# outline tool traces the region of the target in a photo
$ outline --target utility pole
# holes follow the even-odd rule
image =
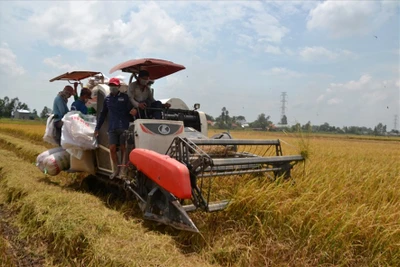
[[[287,94],[286,92],[282,92],[281,95],[281,104],[282,102],[281,109],[281,124],[282,124],[286,125],[287,123],[287,119],[285,114],[286,108],[286,101],[287,103],[286,98]]]
[[[394,130],[395,130],[399,129],[397,127],[398,119],[398,115],[396,115],[398,114],[394,115]]]

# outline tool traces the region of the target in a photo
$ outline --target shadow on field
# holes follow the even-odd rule
[[[124,190],[122,182],[119,180],[110,180],[108,178],[100,178],[93,175],[90,175],[83,178],[78,187],[71,185],[75,190],[89,193],[101,199],[108,207],[122,212],[126,217],[143,218],[143,213],[139,207],[136,199],[133,194]],[[163,234],[168,234],[172,236],[179,234],[180,231],[166,225],[151,221],[145,220],[141,224],[150,230],[159,232]]]
[[[206,243],[199,240],[204,240],[204,237],[200,234],[178,230],[172,227],[157,222],[143,219],[143,217],[143,213],[140,209],[134,196],[123,189],[123,184],[118,182],[121,180],[110,180],[108,178],[101,178],[91,175],[90,175],[83,178],[79,188],[76,190],[92,194],[101,199],[109,208],[121,212],[127,219],[131,218],[142,219],[141,225],[149,231],[156,232],[162,235],[170,235],[175,241],[177,246],[183,254],[187,254],[196,253],[202,250],[206,245]]]
[[[45,183],[49,185],[57,186],[61,186],[60,182],[56,181],[52,181],[49,177],[45,177],[40,179],[37,181]]]
[[[125,216],[129,216],[137,218],[141,218],[141,212],[139,208],[131,195],[128,195],[121,185],[108,179],[101,179],[93,175],[83,175],[80,177],[74,177],[74,179],[63,177],[65,176],[54,176],[58,179],[53,179],[53,176],[45,176],[37,181],[53,186],[57,186],[66,190],[87,193],[95,196],[105,203],[108,208],[115,210],[121,211]]]
[[[133,196],[124,190],[122,182],[118,182],[121,180],[110,180],[107,178],[100,178],[93,175],[88,175],[82,179],[79,185],[75,190],[91,194],[99,198],[105,203],[108,208],[122,212],[126,217],[130,217],[141,218],[141,212]]]
[[[172,227],[153,221],[143,219],[143,212],[141,211],[135,198],[132,194],[124,190],[121,180],[111,180],[104,177],[100,178],[93,175],[87,175],[68,181],[52,180],[52,177],[47,176],[39,180],[41,182],[49,185],[61,187],[66,190],[76,191],[90,194],[98,198],[109,208],[117,211],[123,214],[126,219],[134,218],[137,221],[141,221],[141,225],[148,230],[163,235],[168,235],[172,237],[176,243],[176,245],[183,254],[187,254],[198,253],[207,247],[206,237],[201,233],[200,234],[178,230]],[[206,214],[201,215],[194,213],[190,213],[189,216],[201,220],[205,223],[203,220],[209,220],[210,218]],[[215,220],[212,224],[217,227]],[[203,229],[210,233],[210,229]],[[209,228],[210,226],[204,227]]]

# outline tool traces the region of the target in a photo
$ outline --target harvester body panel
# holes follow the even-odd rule
[[[133,122],[134,132],[134,136],[135,148],[143,148],[155,151],[161,154],[165,154],[168,148],[172,142],[175,137],[179,136],[183,136],[184,132],[184,127],[182,121],[172,121],[149,119],[138,119]]]
[[[160,154],[151,150],[145,149],[137,148],[132,150],[129,156],[129,159],[132,164],[136,166],[137,170],[143,173],[161,187],[180,199],[190,199],[191,197],[190,175],[187,167],[180,162],[166,155]]]

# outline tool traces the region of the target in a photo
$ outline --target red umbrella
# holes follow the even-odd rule
[[[155,80],[169,75],[184,69],[186,68],[182,65],[181,65],[168,61],[160,59],[145,58],[143,59],[135,59],[124,62],[117,65],[113,67],[110,71],[110,74],[118,70],[131,73],[137,74],[141,70],[146,70],[149,72],[151,80]]]
[[[49,81],[52,82],[58,80],[77,81],[91,77],[97,74],[99,74],[102,72],[88,71],[74,71],[70,72],[67,72],[52,79]]]

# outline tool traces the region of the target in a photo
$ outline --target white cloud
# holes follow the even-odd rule
[[[179,97],[190,106],[196,102],[201,103],[202,109],[211,115],[219,116],[221,107],[227,105],[232,115],[244,115],[250,122],[261,113],[267,113],[275,122],[280,116],[280,92],[288,91],[288,118],[295,116],[302,122],[321,120],[337,126],[343,124],[371,125],[379,122],[392,123],[393,108],[399,101],[398,34],[398,27],[387,2],[355,1],[359,5],[371,6],[383,12],[374,13],[355,6],[355,10],[345,8],[343,13],[353,12],[356,20],[368,16],[369,23],[361,26],[349,16],[333,10],[332,15],[324,9],[322,14],[314,13],[323,3],[315,1],[152,1],[119,1],[115,4],[99,1],[59,1],[55,4],[47,1],[0,1],[0,43],[6,42],[10,45],[14,58],[10,57],[18,68],[23,63],[26,70],[25,79],[15,79],[15,84],[2,86],[0,94],[16,96],[15,87],[22,88],[19,92],[29,99],[29,104],[40,110],[45,105],[51,105],[58,84],[48,83],[49,79],[75,67],[82,67],[106,73],[114,65],[131,58],[152,57],[164,58],[185,65],[187,69],[155,83],[156,96],[160,98]],[[367,34],[378,35],[379,39],[367,44],[358,35]],[[323,38],[326,34],[333,36],[355,36],[344,42]],[[253,73],[251,80],[241,78],[244,73]],[[41,92],[22,91],[33,86]],[[218,92],[216,102],[210,101],[210,96]],[[307,22],[303,19],[308,15],[309,31],[304,30]],[[386,20],[383,10],[392,19]],[[343,28],[341,18],[347,19]],[[370,32],[362,33],[368,27]],[[384,105],[384,111],[377,110]],[[320,62],[335,63],[325,65]],[[386,83],[379,79],[388,79]]]
[[[167,53],[176,49],[183,50],[191,50],[195,45],[193,38],[187,30],[173,19],[154,2],[136,5],[131,2],[131,8],[135,6],[135,10],[128,14],[124,14],[126,11],[119,9],[116,10],[112,7],[109,9],[97,2],[70,2],[68,3],[51,7],[39,13],[34,14],[29,20],[35,29],[34,31],[37,36],[55,46],[60,46],[69,50],[85,51],[89,56],[102,57],[107,57],[111,54],[118,55],[126,53],[132,54],[131,50],[141,54],[162,53]],[[126,20],[122,20],[121,17],[126,17]],[[65,14],[69,14],[66,20]]]
[[[319,96],[316,100],[317,103],[319,103],[323,101],[325,97],[323,94]]]
[[[253,42],[253,37],[249,36],[251,35],[242,34],[238,34],[237,40],[237,44],[241,46],[250,47],[248,48],[254,49]]]
[[[294,100],[300,103],[295,108],[298,116],[308,110],[308,114],[314,112],[314,116],[311,120],[313,124],[318,120],[317,124],[325,122],[329,122],[329,124],[337,126],[352,125],[372,127],[380,122],[389,126],[393,120],[393,114],[397,114],[400,110],[400,92],[399,87],[396,87],[396,79],[391,79],[383,80],[378,77],[374,77],[368,74],[364,74],[355,79],[348,80],[343,82],[330,83],[326,88],[322,94],[318,84],[313,90],[307,92],[306,90]],[[312,99],[315,103],[310,103]]]
[[[211,8],[209,2],[201,2],[188,4],[184,3],[177,5],[166,2],[121,2],[108,8],[98,2],[62,2],[58,5],[40,9],[34,9],[33,14],[28,19],[32,27],[31,32],[38,38],[44,40],[54,46],[59,46],[74,51],[83,51],[89,54],[88,58],[97,57],[103,58],[111,54],[118,55],[135,53],[140,54],[163,54],[175,51],[194,51],[214,42],[220,33],[232,30],[238,25],[246,27],[251,33],[239,35],[247,41],[239,43],[258,51],[276,54],[281,54],[280,48],[276,46],[289,31],[286,27],[280,24],[277,18],[268,13],[264,4],[257,2],[215,2]],[[192,12],[192,21],[185,21],[185,24],[181,23],[173,15],[179,18],[186,12]],[[65,14],[69,14],[66,20]]]
[[[367,75],[362,75],[359,80],[360,81],[351,81],[346,84],[345,84],[344,88],[350,90],[362,90],[363,88],[364,87],[368,85],[368,84],[371,80],[371,76]]]
[[[261,53],[282,54],[281,49],[277,46],[288,33],[289,29],[282,25],[269,9],[271,3],[239,1],[234,3],[222,1],[213,3],[207,2],[174,3],[166,2],[118,2],[118,5],[105,5],[100,2],[92,1],[64,1],[56,5],[50,6],[40,3],[36,6],[29,3],[25,6],[17,3],[18,10],[25,10],[24,15],[29,24],[26,32],[34,39],[43,41],[53,46],[64,48],[71,51],[81,51],[87,53],[89,59],[100,61],[110,55],[121,56],[140,54],[141,55],[168,54],[185,51],[199,51],[218,40],[220,35],[229,32],[233,33],[232,39],[238,40],[238,45],[244,46]],[[235,32],[236,26],[248,29],[242,33]],[[191,16],[190,20],[181,20],[187,13]],[[302,8],[302,4],[295,4],[296,8]],[[235,33],[240,37],[234,39]]]
[[[331,51],[323,47],[306,47],[302,49],[299,54],[300,54],[301,58],[307,61],[313,61],[319,59],[326,59],[331,60],[336,59],[337,55]]]
[[[315,8],[310,11],[307,24],[307,28],[310,30],[315,30],[328,31],[329,34],[334,37],[344,37],[356,35],[364,35],[368,33],[372,33],[382,25],[390,18],[397,13],[398,6],[399,4],[395,1],[383,1],[379,2],[373,1],[325,1],[318,4]]]
[[[128,24],[121,21],[120,20],[114,28],[122,30],[119,36],[124,47],[131,49],[135,48],[145,54],[156,53],[166,53],[178,49],[186,51],[193,49],[197,46],[193,37],[187,29],[183,25],[178,23],[156,4],[153,3],[149,4],[147,3],[142,6],[138,12],[131,12]],[[146,20],[146,24],[141,23]]]
[[[233,38],[239,46],[244,46],[257,52],[279,54],[281,53],[280,48],[276,45],[281,43],[284,37],[289,33],[289,29],[281,24],[279,20],[270,9],[270,3],[265,3],[257,1],[237,1],[233,2],[225,1],[220,1],[212,2],[212,7],[210,7],[210,2],[200,2],[190,5],[195,7],[192,12],[193,20],[187,24],[187,27],[200,45],[212,44],[222,34],[224,37],[227,32],[231,32]],[[236,30],[239,28],[245,28],[241,32]]]
[[[295,54],[295,53],[292,49],[288,48],[284,48],[284,53],[290,56],[296,55]]]
[[[283,38],[289,33],[289,29],[282,25],[276,17],[270,14],[264,7],[260,6],[258,9],[248,10],[246,17],[242,18],[242,22],[238,22],[247,28],[250,32],[249,34],[241,34],[241,40],[239,40],[238,44],[247,44],[248,47],[256,51],[274,54],[282,54],[281,49],[276,45],[281,43]]]
[[[335,105],[339,104],[343,102],[343,100],[339,98],[332,98],[328,100],[327,103],[329,105]]]
[[[340,49],[333,51],[330,50],[320,46],[315,46],[311,47],[305,47],[301,49],[300,48],[299,54],[302,60],[311,62],[316,61],[331,61],[348,58],[350,57],[354,57],[354,55],[351,51]]]
[[[70,71],[71,70],[75,70],[79,68],[76,66],[65,63],[62,62],[62,58],[61,55],[57,55],[57,56],[50,58],[45,58],[42,62],[49,66],[51,66],[50,67],[62,70]]]
[[[319,3],[315,1],[274,1],[271,5],[278,7],[279,11],[284,15],[294,15],[303,12],[307,12],[313,8]]]
[[[277,18],[267,13],[263,12],[258,12],[252,14],[248,21],[243,24],[257,33],[258,38],[264,42],[273,43],[280,43],[282,39],[290,30],[281,25]]]
[[[361,76],[359,80],[356,81],[352,80],[348,82],[343,84],[341,83],[331,83],[329,89],[328,87],[327,92],[334,92],[340,90],[352,91],[356,91],[361,90],[366,88],[364,87],[368,87],[371,80],[371,76],[365,74]]]
[[[369,92],[365,92],[362,96],[362,101],[366,104],[374,104],[378,102],[380,102],[390,97],[389,92],[381,90],[376,90]]]
[[[282,52],[280,48],[276,46],[268,45],[265,49],[264,51],[268,53],[275,54],[282,54]]]
[[[3,43],[0,47],[0,70],[2,74],[5,74],[15,76],[21,75],[25,73],[25,71],[23,67],[18,65],[17,62],[17,57],[9,47],[7,43]]]
[[[296,77],[300,77],[304,75],[298,72],[287,69],[285,68],[275,67],[263,72],[266,73],[264,74],[271,76],[278,76],[291,77],[289,78]]]
[[[373,79],[369,74],[364,74],[357,80],[353,80],[343,83],[331,83],[327,89],[325,94],[321,95],[317,100],[318,103],[324,103],[324,99],[329,99],[325,102],[329,105],[344,103],[344,99],[346,99],[346,104],[356,105],[354,106],[375,105],[378,103],[394,103],[399,96],[399,91],[396,87],[396,81],[392,80],[381,80]]]

